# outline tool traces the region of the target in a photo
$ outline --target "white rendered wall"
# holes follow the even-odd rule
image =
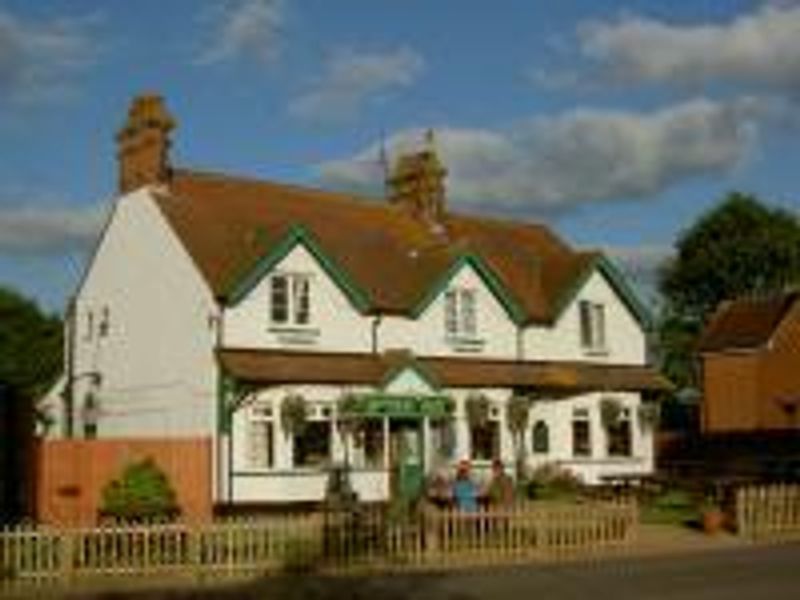
[[[640,399],[639,393],[621,392],[595,392],[563,399],[536,401],[530,415],[529,426],[525,439],[528,465],[533,469],[549,463],[569,469],[588,484],[601,483],[601,476],[612,476],[624,474],[651,474],[654,468],[653,435],[651,428],[642,427],[638,414]],[[600,405],[602,398],[613,398],[630,411],[631,423],[631,457],[609,456],[607,450],[607,435],[601,422]],[[572,415],[575,408],[588,410],[590,425],[591,457],[574,457],[572,449]],[[532,446],[532,429],[537,420],[543,420],[549,428],[550,443],[549,452],[545,454],[534,454]]]
[[[416,320],[400,317],[385,317],[379,325],[379,350],[410,349],[418,356],[451,356],[502,359],[514,359],[517,355],[517,328],[506,311],[471,266],[465,265],[450,281],[448,288],[462,287],[476,290],[476,309],[477,329],[476,344],[459,344],[447,339],[445,332],[445,289],[440,293]]]
[[[235,502],[264,502],[321,501],[324,497],[328,465],[345,463],[344,442],[335,425],[337,403],[344,394],[367,391],[366,388],[353,387],[321,386],[281,386],[262,390],[246,400],[233,417],[232,442],[232,474],[231,499]],[[332,423],[331,454],[329,464],[316,467],[293,467],[293,438],[282,431],[280,423],[280,404],[290,394],[299,394],[309,403],[312,413],[311,418],[316,420],[322,409],[329,409]],[[248,425],[248,407],[254,403],[268,403],[273,409],[273,450],[274,462],[271,469],[256,469],[248,465],[246,440]],[[389,496],[389,479],[387,470],[379,468],[361,468],[356,459],[356,450],[349,444],[352,484],[360,499],[366,501],[386,500]]]
[[[90,384],[88,373],[97,372],[103,377],[96,393],[100,406],[98,437],[213,436],[216,419],[216,368],[213,354],[216,308],[212,296],[190,258],[162,215],[147,187],[118,199],[114,213],[76,298],[75,374],[76,436],[82,435],[81,409]],[[109,332],[103,337],[99,330],[105,309],[109,316]],[[89,313],[93,314],[93,332],[89,332]]]
[[[263,278],[240,303],[226,311],[224,346],[234,348],[257,348],[286,349],[313,352],[370,352],[372,348],[372,318],[361,315],[313,256],[302,244],[298,245]],[[271,309],[270,275],[279,272],[309,274],[311,278],[311,322],[305,326],[275,325],[270,322]]]
[[[589,278],[579,292],[565,309],[553,326],[529,326],[524,331],[524,360],[568,360],[617,364],[646,364],[646,345],[645,336],[641,326],[619,296],[600,272],[596,270]],[[601,303],[605,306],[605,321],[606,347],[605,352],[591,352],[581,347],[581,339],[579,306],[581,299]]]

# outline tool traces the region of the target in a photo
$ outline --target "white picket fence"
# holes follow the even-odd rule
[[[636,503],[631,500],[563,505],[527,502],[505,508],[469,513],[428,508],[410,516],[392,518],[383,507],[366,507],[356,512],[273,515],[249,519],[226,520],[205,525],[165,524],[104,526],[96,528],[61,529],[28,527],[0,530],[0,592],[32,585],[49,586],[116,578],[181,578],[196,581],[253,576],[284,570],[324,569],[329,570],[420,568],[436,568],[558,558],[593,553],[628,545],[636,534],[638,519]]]
[[[736,527],[739,534],[750,539],[800,539],[800,485],[778,485],[740,487],[736,492]]]

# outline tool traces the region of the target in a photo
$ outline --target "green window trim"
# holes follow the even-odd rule
[[[644,304],[626,278],[615,264],[603,254],[597,254],[556,302],[556,309],[554,313],[553,322],[557,321],[582,289],[593,273],[598,272],[603,275],[613,289],[620,297],[637,322],[647,331],[652,329],[654,322],[653,314]]]
[[[301,225],[293,225],[277,245],[272,248],[253,265],[245,270],[243,274],[237,277],[226,293],[227,305],[234,306],[243,300],[263,279],[279,263],[300,244],[314,257],[325,273],[330,277],[357,310],[362,313],[368,312],[371,307],[371,303],[367,294],[323,249],[311,233]]]
[[[477,255],[469,253],[459,255],[441,277],[424,294],[411,310],[410,316],[416,320],[447,288],[454,277],[466,266],[472,267],[495,298],[505,310],[513,322],[517,325],[524,323],[527,317],[526,313],[486,262]]]

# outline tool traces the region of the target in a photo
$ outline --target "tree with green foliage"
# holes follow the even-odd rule
[[[752,196],[732,192],[724,201],[698,219],[677,241],[677,255],[663,270],[660,281],[660,289],[672,311],[678,316],[704,321],[721,301],[753,293],[769,293],[782,290],[790,285],[800,283],[800,223],[795,215],[785,210],[766,206]]]
[[[58,317],[44,314],[36,304],[11,289],[0,286],[0,382],[12,390],[19,397],[27,401],[33,401],[43,394],[53,383],[61,371],[63,346],[61,321]]]
[[[678,238],[676,256],[664,266],[660,275],[659,288],[665,300],[665,308],[659,329],[658,350],[663,371],[680,389],[696,387],[695,351],[698,337],[708,319],[721,301],[750,294],[765,294],[783,291],[790,286],[800,284],[800,222],[796,216],[784,209],[768,207],[753,196],[732,192],[719,204],[703,215]]]
[[[172,519],[180,513],[175,494],[166,475],[153,460],[148,458],[128,465],[124,470],[120,478],[112,481],[102,490],[101,516],[127,521],[143,521]]]

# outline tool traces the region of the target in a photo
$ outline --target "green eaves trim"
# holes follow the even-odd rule
[[[227,303],[232,306],[241,302],[264,277],[298,245],[302,246],[311,253],[329,277],[336,283],[356,309],[363,313],[369,310],[371,303],[366,293],[353,281],[351,277],[328,256],[308,230],[298,225],[293,225],[280,242],[262,257],[236,282],[232,285],[226,299]]]
[[[515,301],[506,288],[485,261],[478,256],[471,253],[467,253],[459,256],[450,266],[444,274],[424,295],[421,300],[417,302],[411,312],[413,318],[419,317],[428,307],[447,287],[452,279],[464,266],[469,265],[475,270],[491,292],[507,312],[510,318],[518,325],[522,324],[526,319],[527,315],[520,305]]]
[[[597,254],[588,264],[567,290],[558,300],[554,314],[553,321],[557,321],[561,315],[572,302],[593,273],[597,271],[603,274],[639,323],[646,331],[652,328],[654,321],[651,311],[645,306],[620,270],[604,254]]]

